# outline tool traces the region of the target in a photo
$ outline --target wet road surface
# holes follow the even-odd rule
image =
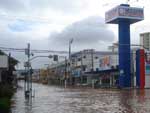
[[[134,90],[119,90],[99,89],[75,88],[73,89],[71,88],[67,88],[65,89],[61,87],[54,86],[50,86],[39,84],[33,84],[33,89],[35,89],[35,98],[33,98],[32,102],[32,106],[28,104],[28,103],[24,98],[24,94],[23,83],[19,83],[22,87],[18,89],[13,98],[12,99],[12,113],[150,113],[150,89],[142,90],[144,91]]]

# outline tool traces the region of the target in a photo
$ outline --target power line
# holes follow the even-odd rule
[[[68,54],[68,51],[62,51],[48,50],[41,50],[35,49],[31,49],[31,52],[36,53],[51,53],[64,54]],[[14,48],[4,47],[0,47],[1,50],[6,51],[19,52],[25,52],[25,48]]]

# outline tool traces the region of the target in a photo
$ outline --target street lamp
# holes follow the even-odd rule
[[[69,65],[70,63],[69,67],[70,77],[70,84],[72,84],[72,80],[71,69],[71,44],[73,43],[73,39],[72,37],[69,41]]]
[[[71,45],[73,42],[73,38],[69,40],[69,61],[71,58]]]

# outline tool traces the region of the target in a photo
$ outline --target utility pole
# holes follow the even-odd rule
[[[28,59],[26,63],[25,64],[27,68],[27,75],[26,79],[27,77],[26,83],[27,81],[27,90],[25,92],[25,97],[29,99],[30,101],[31,103],[32,101],[31,102],[32,98],[32,78],[30,70],[31,69],[30,58],[30,54],[31,56],[30,51],[30,43],[27,44],[27,49],[25,49],[25,54],[27,55]]]
[[[81,51],[81,74],[80,72],[81,76],[80,74],[81,78],[81,85],[83,82],[83,51]]]
[[[29,65],[31,64],[29,64],[30,60],[29,62],[30,56],[30,44],[28,42],[27,47],[28,52],[27,55],[28,59],[27,63],[28,61],[27,66],[28,73],[27,82],[27,88],[29,92],[29,99],[30,97],[30,69]]]
[[[91,60],[92,64],[91,62],[92,66],[92,74],[94,70],[94,58],[93,53],[94,55],[94,51],[95,50],[91,49]]]
[[[65,89],[67,86],[67,58],[65,56]]]
[[[70,66],[69,64],[69,69],[70,81],[71,86],[72,84],[72,72],[71,67],[72,69],[71,64],[71,45],[73,42],[73,38],[69,40],[69,62]]]

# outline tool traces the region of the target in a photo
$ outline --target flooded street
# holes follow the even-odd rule
[[[100,89],[96,89],[78,88],[70,89],[72,88],[67,88],[65,89],[60,87],[43,85],[41,84],[33,84],[33,89],[35,89],[35,97],[32,102],[32,106],[28,105],[28,102],[24,99],[24,95],[23,82],[19,83],[20,87],[15,94],[12,99],[12,113],[149,113],[150,111],[150,90],[148,89],[143,91],[133,90],[112,90],[106,89],[108,90]]]

